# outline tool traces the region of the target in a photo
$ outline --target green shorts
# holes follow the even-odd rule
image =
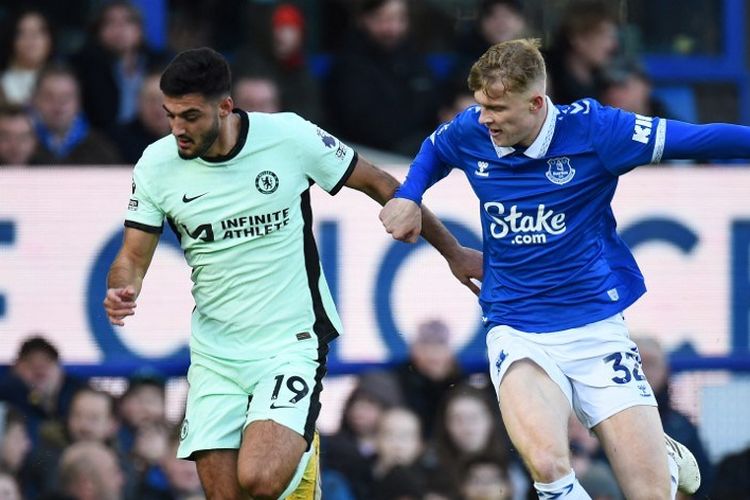
[[[304,437],[309,447],[314,436],[315,424],[321,408],[320,398],[328,348],[326,344],[318,346],[316,342],[303,342],[297,349],[287,350],[273,357],[243,363],[227,362],[192,352],[188,375],[189,386],[185,418],[182,425],[177,458],[193,459],[194,452],[217,449],[239,449],[245,427],[255,420],[272,420],[291,429]]]

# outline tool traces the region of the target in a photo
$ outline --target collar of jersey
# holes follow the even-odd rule
[[[200,160],[209,164],[214,164],[226,162],[237,156],[244,147],[246,142],[249,130],[249,120],[248,113],[239,108],[234,108],[232,112],[239,115],[240,119],[240,128],[237,142],[235,144],[229,152],[225,155],[207,158],[205,157],[200,157]]]
[[[522,153],[529,158],[538,159],[544,156],[548,151],[554,132],[556,124],[556,118],[559,112],[549,97],[545,96],[547,103],[547,115],[540,131],[536,138],[529,147]],[[496,145],[492,142],[499,157],[504,157],[513,153],[516,149],[513,147],[505,147]]]

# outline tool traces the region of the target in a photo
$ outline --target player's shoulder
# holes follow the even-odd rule
[[[290,128],[298,128],[313,125],[295,112],[279,112],[275,113],[249,112],[251,127],[253,123],[260,125],[266,129],[271,128],[281,130],[287,130]]]
[[[614,123],[621,112],[621,110],[604,105],[595,99],[591,98],[584,98],[563,106],[559,104],[555,106],[558,112],[557,121],[557,126],[566,131],[566,136],[575,137],[582,141],[596,135],[596,131],[602,129],[606,130]]]

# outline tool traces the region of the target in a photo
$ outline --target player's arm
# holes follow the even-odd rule
[[[120,326],[124,326],[124,318],[135,314],[136,300],[141,290],[142,283],[152,259],[158,243],[159,237],[158,233],[147,232],[136,228],[126,227],[122,246],[110,268],[107,279],[108,290],[104,302],[104,307],[111,323]]]
[[[421,230],[422,218],[422,211],[420,207],[423,194],[430,186],[447,175],[450,170],[438,158],[433,141],[433,136],[424,141],[419,152],[413,161],[404,184],[398,189],[393,198],[385,206],[380,214],[380,219],[388,233],[398,240],[412,243],[417,240]]]
[[[345,184],[346,186],[361,191],[382,205],[403,201],[407,201],[415,207],[411,216],[416,222],[409,227],[410,234],[397,234],[401,238],[397,238],[415,242],[420,234],[443,255],[457,279],[475,293],[479,292],[478,287],[470,280],[474,279],[481,280],[482,276],[482,253],[462,246],[432,212],[425,207],[421,207],[412,201],[403,199],[393,199],[394,195],[399,188],[400,184],[394,177],[359,156],[356,164]],[[405,224],[399,227],[407,228]],[[383,216],[381,211],[381,221]],[[391,232],[396,237],[396,233]]]
[[[699,125],[673,120],[666,120],[666,129],[663,159],[693,159],[697,160],[750,158],[750,127],[721,123]]]

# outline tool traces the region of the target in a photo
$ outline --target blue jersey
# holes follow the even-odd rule
[[[424,191],[454,168],[462,169],[478,198],[483,236],[484,273],[480,299],[487,327],[503,324],[525,331],[542,333],[581,326],[612,316],[635,302],[646,290],[643,277],[631,253],[616,231],[616,222],[610,205],[620,175],[639,165],[659,162],[662,157],[699,157],[718,153],[722,156],[737,153],[735,140],[741,137],[746,145],[749,137],[748,128],[728,125],[698,126],[639,115],[603,106],[590,98],[564,106],[554,106],[548,98],[548,111],[543,127],[534,142],[526,150],[495,146],[487,128],[478,122],[480,107],[470,107],[439,128],[426,140],[397,196],[419,201]],[[670,133],[680,137],[670,142]]]

